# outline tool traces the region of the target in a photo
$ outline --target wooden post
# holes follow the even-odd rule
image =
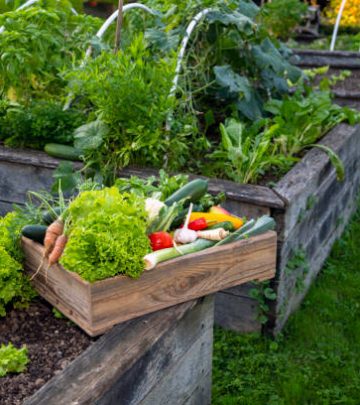
[[[119,49],[120,45],[121,37],[121,32],[123,21],[123,0],[119,0],[118,7],[118,12],[116,29],[115,40],[114,53],[117,53]]]

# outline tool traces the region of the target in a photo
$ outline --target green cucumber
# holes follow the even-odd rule
[[[181,200],[188,199],[194,203],[200,200],[206,193],[208,189],[208,181],[200,179],[195,179],[182,187],[165,200],[165,204],[170,206],[176,202],[180,202]]]
[[[82,151],[71,146],[59,144],[51,143],[48,144],[46,144],[44,149],[47,154],[53,157],[59,158],[72,161],[73,160],[77,161],[81,160],[80,155],[81,157]]]
[[[47,226],[43,225],[28,225],[22,228],[22,235],[30,239],[39,243],[43,244],[45,235],[47,228]]]
[[[55,212],[49,211],[45,211],[43,214],[43,215],[42,219],[45,224],[49,225],[53,222],[60,216],[62,212],[61,208],[57,207],[52,210]]]
[[[218,229],[222,228],[228,231],[233,232],[235,229],[233,224],[229,221],[225,221],[223,222],[222,222],[212,225],[205,229],[208,229],[206,230]]]

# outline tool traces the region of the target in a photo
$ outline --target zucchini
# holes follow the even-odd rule
[[[220,241],[216,244],[216,246],[223,245],[232,242],[236,241],[238,237],[244,233],[245,232],[251,229],[255,224],[255,220],[253,219],[251,219],[245,224],[236,231],[227,236],[226,238]]]
[[[235,229],[233,224],[229,221],[226,221],[222,222],[212,225],[205,229],[208,229],[206,230],[218,229],[222,228],[228,231],[233,232],[234,232]]]
[[[45,145],[44,151],[49,155],[54,157],[72,161],[73,160],[77,161],[81,161],[80,155],[81,156],[82,155],[82,151],[73,147],[73,146],[64,145],[60,144],[50,143]]]
[[[48,226],[42,225],[28,225],[22,228],[22,235],[30,239],[39,243],[43,244],[47,227]]]
[[[199,201],[206,193],[208,189],[208,181],[200,179],[195,179],[182,187],[165,200],[166,205],[170,206],[176,202],[180,202],[181,200],[188,199],[193,203]]]
[[[257,220],[254,226],[245,232],[244,232],[235,239],[237,240],[244,239],[250,237],[262,234],[270,230],[274,230],[276,225],[275,220],[271,217],[264,215]]]
[[[45,211],[43,214],[42,219],[45,224],[49,225],[53,222],[61,215],[62,211],[60,207],[53,208],[54,212],[50,211]]]

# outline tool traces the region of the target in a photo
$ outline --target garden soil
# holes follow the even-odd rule
[[[61,373],[63,369],[89,346],[95,339],[90,338],[68,319],[56,319],[49,304],[38,298],[26,309],[15,309],[9,312],[5,318],[0,318],[0,344],[12,342],[14,346],[19,347],[25,344],[28,348],[29,362],[26,372],[19,374],[12,374],[0,379],[0,405],[20,405],[25,399],[33,394],[55,375]]]

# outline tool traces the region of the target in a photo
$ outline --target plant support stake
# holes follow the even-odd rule
[[[342,0],[342,1],[337,17],[333,33],[330,47],[330,51],[334,51],[335,47],[336,40],[340,23],[345,5],[347,0]]]
[[[107,20],[105,21],[96,34],[97,38],[101,39],[107,30],[110,26],[117,18],[118,14],[118,9],[113,14],[109,16]],[[128,11],[132,9],[139,9],[143,10],[152,15],[157,15],[157,12],[144,5],[140,3],[130,3],[132,4],[127,4],[123,6],[123,15]],[[86,51],[85,56],[79,67],[83,67],[86,63],[87,59],[91,56],[92,52],[92,48],[93,47],[89,46]],[[73,96],[71,92],[70,94],[68,94],[66,102],[62,110],[68,110],[73,100]]]
[[[120,45],[121,37],[121,31],[123,23],[123,0],[119,0],[118,7],[118,11],[116,29],[115,40],[114,53],[117,53],[119,49]]]

